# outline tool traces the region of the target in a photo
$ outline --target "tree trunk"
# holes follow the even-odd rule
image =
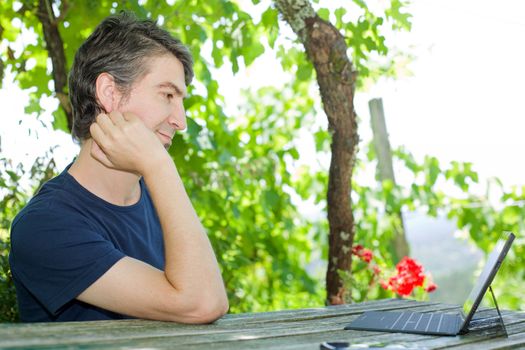
[[[347,46],[344,38],[333,25],[321,19],[314,11],[309,0],[275,0],[278,9],[284,19],[292,28],[303,44],[308,58],[313,63],[316,73],[323,104],[329,123],[329,129],[332,136],[331,157],[327,198],[329,229],[329,251],[328,266],[326,278],[327,300],[329,304],[343,303],[344,288],[337,270],[351,271],[351,252],[355,231],[351,203],[351,180],[358,138],[356,117],[353,104],[355,76],[352,68],[352,64],[347,55]]]
[[[37,12],[37,16],[41,24],[48,54],[51,59],[53,67],[52,72],[55,89],[55,93],[66,115],[68,128],[71,132],[72,126],[72,108],[66,91],[67,83],[67,67],[63,43],[62,39],[58,30],[58,22],[52,7],[52,0],[39,0]]]

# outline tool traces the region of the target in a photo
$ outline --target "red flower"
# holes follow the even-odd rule
[[[389,284],[385,281],[381,281],[379,282],[382,288],[386,290],[390,289],[389,288]]]
[[[386,288],[382,285],[384,289],[388,289],[400,295],[405,296],[410,295],[415,287],[422,287],[426,277],[423,271],[423,267],[414,260],[408,257],[404,257],[396,266],[397,274],[389,278]]]
[[[425,289],[425,291],[429,293],[435,291],[437,289],[437,285],[434,283],[432,282],[431,281]]]
[[[358,244],[352,247],[352,254],[353,254],[360,257],[361,255],[361,253],[364,248],[362,245]]]
[[[411,294],[414,288],[414,285],[409,283],[406,280],[399,276],[393,276],[389,281],[389,283],[393,290],[398,294],[403,296],[407,296]]]
[[[403,276],[407,280],[406,282],[414,285],[415,286],[423,286],[425,278],[425,274],[423,272],[423,267],[414,260],[408,257],[404,257],[396,266],[397,272],[398,270],[398,275]]]
[[[370,263],[373,257],[373,254],[371,250],[367,249],[363,249],[361,254],[360,258],[367,263]]]
[[[379,275],[381,272],[380,268],[376,265],[374,265],[372,269],[373,269],[373,273],[376,275]]]
[[[363,261],[369,264],[373,257],[373,252],[369,249],[364,248],[362,245],[358,244],[352,247],[352,254],[358,257]]]

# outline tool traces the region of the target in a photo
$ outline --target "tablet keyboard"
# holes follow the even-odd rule
[[[345,328],[348,329],[379,330],[385,331],[396,332],[439,334],[444,334],[453,335],[458,333],[461,318],[459,314],[454,314],[437,312],[427,313],[415,312],[407,311],[403,312],[383,311],[371,311],[366,312]]]
[[[458,315],[442,313],[430,313],[408,312],[395,312],[395,320],[390,328],[394,330],[428,332],[447,333],[452,332],[457,326],[457,321]]]

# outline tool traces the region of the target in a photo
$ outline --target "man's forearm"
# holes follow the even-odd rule
[[[165,267],[166,278],[180,294],[197,298],[196,302],[210,298],[216,298],[219,302],[227,305],[227,301],[223,283],[215,255],[204,229],[189,199],[175,165],[167,153],[166,159],[157,166],[145,172],[144,178],[161,222],[164,237],[166,262]]]

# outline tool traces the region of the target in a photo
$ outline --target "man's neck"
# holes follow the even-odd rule
[[[133,173],[108,168],[91,156],[91,150],[92,138],[83,142],[79,155],[68,171],[70,175],[86,189],[109,203],[122,206],[126,206],[134,204],[139,201],[141,192],[139,183],[140,177]]]

